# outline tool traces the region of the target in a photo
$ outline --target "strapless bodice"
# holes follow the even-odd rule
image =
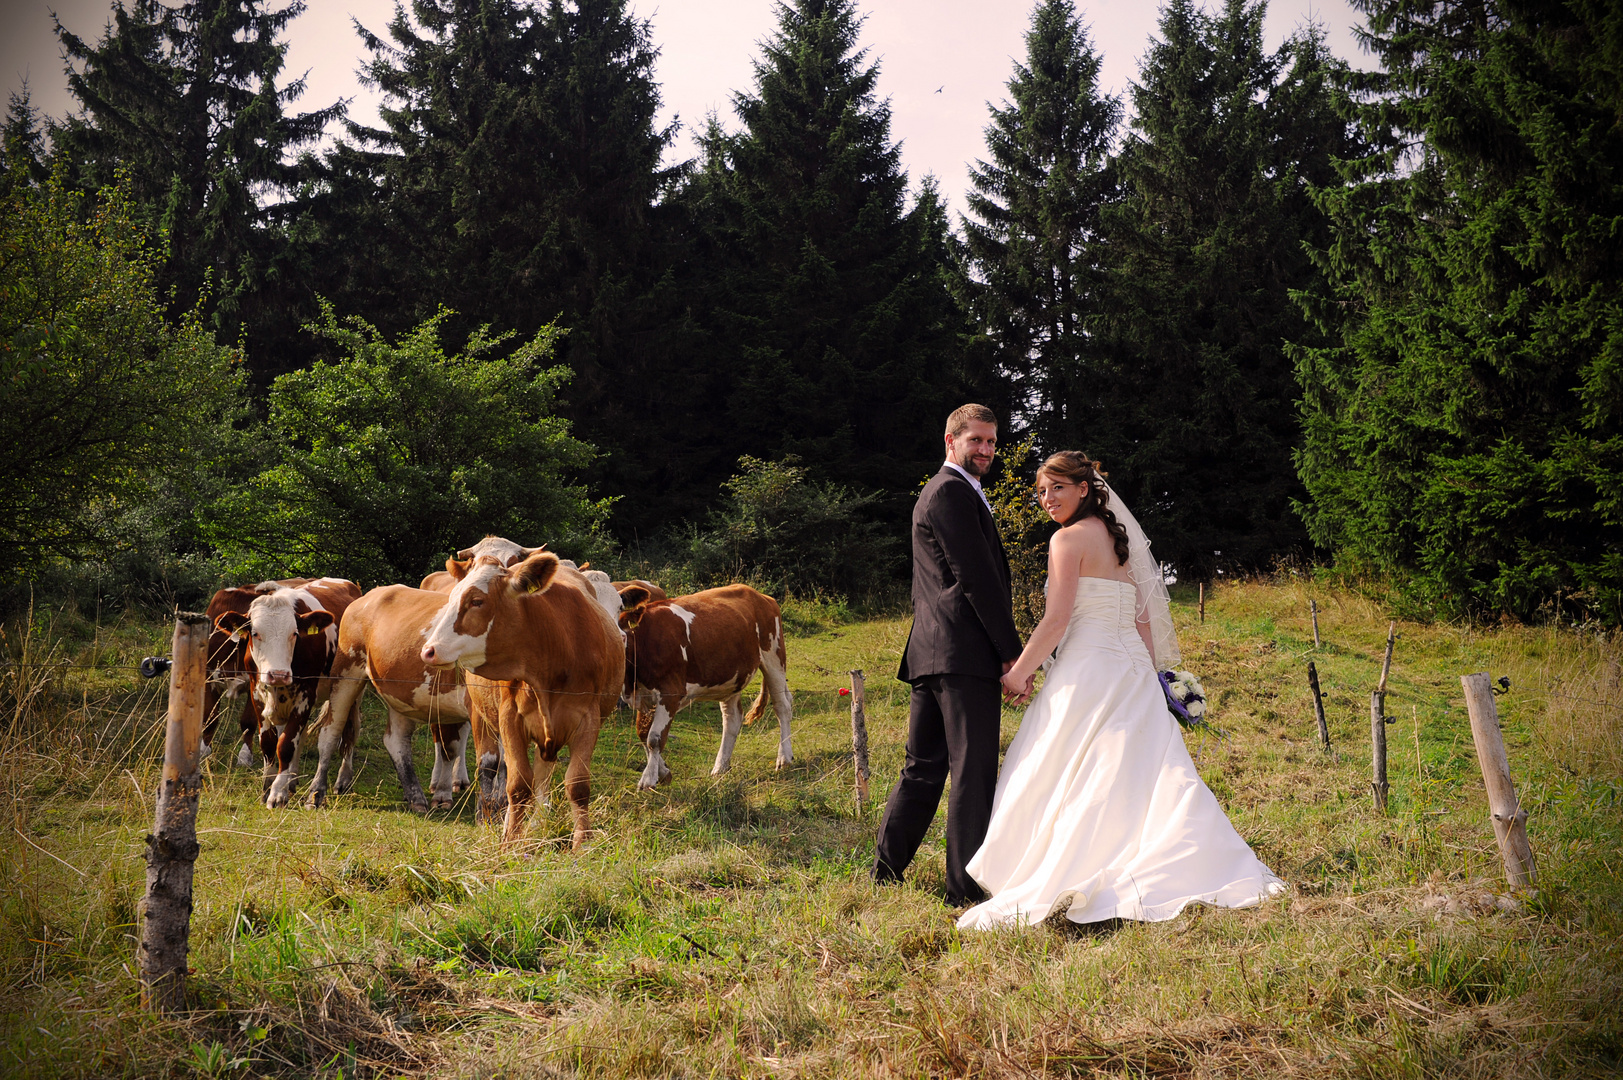
[[[1066,630],[1056,651],[1060,660],[1075,649],[1100,649],[1121,654],[1122,661],[1153,668],[1150,657],[1136,626],[1137,590],[1132,583],[1096,577],[1081,577]]]

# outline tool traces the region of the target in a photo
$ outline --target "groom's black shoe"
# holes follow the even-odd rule
[[[962,896],[949,894],[944,897],[944,904],[949,907],[956,908],[967,908],[985,901],[988,897],[984,890],[977,890],[977,894],[972,896]]]

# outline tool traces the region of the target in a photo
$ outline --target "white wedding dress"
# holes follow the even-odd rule
[[[1039,922],[1060,910],[1074,923],[1089,923],[1115,918],[1154,921],[1171,920],[1192,902],[1235,908],[1253,906],[1286,888],[1242,840],[1195,769],[1175,719],[1170,715],[1149,654],[1135,627],[1136,595],[1133,583],[1082,576],[1069,622],[1041,689],[1028,708],[1004,759],[986,839],[966,868],[991,897],[963,914],[957,925],[964,929]]]

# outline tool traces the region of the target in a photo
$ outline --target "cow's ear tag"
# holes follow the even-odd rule
[[[241,642],[245,637],[245,630],[240,628],[230,633],[230,640]]]
[[[309,636],[315,636],[320,633],[321,628],[313,625],[308,627],[305,633]]]

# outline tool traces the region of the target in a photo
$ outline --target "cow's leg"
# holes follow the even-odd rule
[[[252,751],[255,744],[259,726],[258,716],[251,697],[237,692],[230,696],[234,704],[239,697],[244,698],[239,720],[240,745],[236,760],[238,765],[244,768],[252,768]]]
[[[344,734],[341,745],[342,761],[337,780],[336,789],[338,794],[344,794],[352,790],[355,776],[354,763],[354,756],[361,720],[360,698],[358,694],[355,701],[350,708],[350,714],[344,725]]]
[[[332,758],[346,740],[348,723],[334,723],[330,721],[317,727],[318,764],[305,802],[308,808],[319,808],[325,804],[328,787],[328,776]]]
[[[775,767],[781,769],[792,763],[791,733],[792,699],[787,684],[785,659],[777,650],[761,652],[761,669],[763,684],[763,692],[769,694],[780,724],[780,739]]]
[[[716,759],[712,771],[712,776],[718,776],[728,771],[736,742],[742,727],[743,719],[740,707],[740,694],[735,694],[719,703],[722,715],[722,736]]]
[[[432,809],[449,809],[453,804],[453,781],[458,757],[465,758],[465,746],[462,740],[463,725],[432,723],[429,728],[435,756],[430,785]]]
[[[457,731],[455,740],[457,749],[454,755],[454,770],[452,778],[452,791],[454,795],[466,791],[471,785],[467,764],[467,755],[466,750],[470,739],[472,728],[471,721],[465,721]]]
[[[406,804],[411,811],[418,813],[428,813],[429,804],[418,779],[413,763],[411,741],[416,722],[391,707],[388,712],[387,724],[384,736],[385,746],[396,768]]]
[[[205,682],[203,708],[204,726],[202,730],[199,748],[199,762],[205,759],[212,753],[212,747],[221,718],[221,705],[223,694],[222,684],[216,680],[210,679]]]
[[[283,725],[267,725],[259,730],[259,741],[262,758],[262,798],[268,798],[271,787],[279,771],[277,763],[278,755],[278,747],[283,730]]]
[[[672,711],[666,698],[661,694],[653,708],[643,741],[647,752],[647,762],[638,782],[638,788],[644,790],[653,788],[671,779],[671,773],[663,758],[663,750],[672,718]]]
[[[482,821],[494,823],[497,815],[505,806],[506,771],[502,752],[500,728],[499,698],[507,695],[486,692],[470,686],[468,692],[470,719],[478,765],[479,797],[479,816]],[[496,714],[492,715],[492,704],[496,705]]]
[[[565,790],[571,805],[574,827],[572,841],[573,848],[579,850],[591,837],[589,808],[590,798],[590,764],[602,721],[589,708],[583,710],[569,730],[574,731],[569,743],[571,755],[565,774]]]
[[[275,763],[278,769],[267,793],[265,804],[270,809],[282,808],[290,802],[298,776],[297,769],[304,724],[302,718],[295,715],[282,727],[276,746],[277,755]]]
[[[507,796],[506,814],[501,845],[505,847],[523,838],[533,791],[533,775],[529,755],[529,735],[517,705],[508,694],[504,694],[500,714],[500,730],[503,760],[507,770],[506,792]]]

